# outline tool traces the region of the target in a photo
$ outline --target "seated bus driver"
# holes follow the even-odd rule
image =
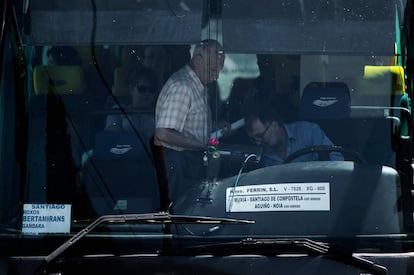
[[[258,145],[264,147],[264,153],[262,157],[262,165],[267,166],[282,164],[286,157],[295,152],[308,147],[323,145],[334,145],[317,124],[304,121],[300,121],[289,123],[282,123],[275,111],[264,110],[260,112],[249,114],[246,118],[246,122],[245,129],[249,137]],[[318,153],[310,153],[300,156],[292,161],[293,162],[318,160]],[[343,160],[343,156],[338,152],[331,152],[329,155],[330,160]]]

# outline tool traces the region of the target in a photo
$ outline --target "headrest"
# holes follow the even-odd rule
[[[302,95],[300,104],[299,115],[300,118],[306,120],[324,120],[343,119],[349,117],[350,111],[350,96],[348,87],[345,83],[339,82],[311,82],[305,86]]]
[[[141,142],[134,132],[124,131],[100,131],[95,135],[94,157],[101,159],[123,159],[140,158],[144,156],[146,157],[145,146]]]
[[[81,67],[77,66],[51,66],[39,65],[34,68],[33,73],[33,77],[34,91],[36,95],[45,94],[78,94],[82,93],[83,89],[83,73]]]
[[[360,91],[365,94],[386,95],[401,95],[405,93],[404,69],[400,66],[372,66],[368,65],[364,67],[364,77],[363,86],[360,86]]]

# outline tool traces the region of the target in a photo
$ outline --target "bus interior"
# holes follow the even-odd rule
[[[413,271],[413,202],[412,143],[413,43],[413,3],[402,0],[303,1],[295,0],[139,0],[71,0],[6,0],[1,4],[0,87],[0,184],[1,188],[0,211],[1,239],[7,255],[0,263],[0,269],[12,274],[32,274],[32,269],[42,266],[47,274],[74,274],[81,271],[98,271],[104,274],[136,274],[141,266],[145,274],[163,273],[186,274],[250,274],[257,271],[252,265],[246,266],[242,255],[271,275],[278,268],[285,274],[321,274],[334,271],[343,274],[408,274]],[[136,127],[132,121],[138,116],[154,120],[154,110],[139,110],[134,107],[128,88],[128,74],[134,66],[147,63],[157,75],[157,94],[172,74],[190,62],[194,46],[203,39],[213,39],[221,42],[225,55],[224,66],[217,80],[207,85],[213,127],[219,131],[210,137],[219,141],[217,146],[206,146],[203,178],[175,200],[169,196],[162,155],[153,145],[153,128]],[[263,166],[264,148],[253,143],[240,123],[247,111],[257,107],[250,95],[259,95],[279,112],[281,123],[287,124],[302,121],[315,122],[332,142],[332,146],[311,146],[287,156],[281,165]],[[29,208],[57,206],[70,206],[69,230],[39,229]],[[129,130],[107,130],[110,116],[121,117]],[[313,242],[322,245],[304,252],[307,256],[317,253],[319,262],[313,267],[307,258],[297,256]],[[221,121],[233,123],[234,131],[228,136],[218,138]],[[331,152],[341,153],[343,160],[326,160],[321,158]],[[296,161],[305,154],[316,154],[316,161]],[[265,263],[251,255],[277,256]],[[325,252],[323,245],[331,247]]]

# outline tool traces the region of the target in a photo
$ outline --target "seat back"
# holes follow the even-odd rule
[[[368,65],[364,67],[364,74],[363,78],[359,78],[356,83],[351,116],[354,120],[360,122],[353,127],[359,132],[358,136],[361,150],[364,154],[367,161],[371,163],[385,164],[395,166],[395,153],[393,149],[398,134],[405,136],[409,135],[411,131],[407,112],[398,108],[402,107],[410,110],[409,101],[405,92],[404,69],[400,66],[374,66]]]
[[[335,120],[348,118],[350,114],[350,95],[348,87],[345,83],[339,82],[312,82],[305,86],[303,91],[300,104],[299,115],[300,119],[307,120]]]
[[[39,186],[39,190],[46,190],[48,201],[58,201],[54,194],[65,194],[59,190],[66,186],[75,190],[76,170],[81,160],[81,156],[85,146],[90,146],[93,137],[92,133],[94,128],[88,115],[91,101],[86,99],[84,93],[84,80],[82,68],[78,66],[48,66],[40,65],[33,68],[33,90],[30,94],[27,107],[28,119],[28,155],[36,157],[29,158],[27,166],[29,183],[35,186]],[[58,186],[55,181],[61,182]]]
[[[93,102],[85,97],[85,81],[83,69],[79,66],[55,66],[39,65],[34,67],[33,72],[33,93],[29,99],[29,112],[41,114],[46,112],[47,108],[51,108],[52,103],[60,102],[64,106],[65,112],[75,116],[82,116],[81,113],[88,109],[92,108]]]
[[[350,149],[356,149],[357,145],[355,139],[355,135],[349,125],[351,123],[349,119],[351,109],[350,94],[348,87],[345,83],[339,82],[311,82],[304,88],[299,106],[299,119],[302,120],[315,122],[322,128],[327,136],[335,145],[344,147]]]
[[[152,157],[146,149],[147,144],[143,145],[134,132],[116,131],[103,131],[96,134],[94,150],[93,155],[85,163],[83,168],[84,184],[84,189],[96,214],[101,215],[107,214],[144,213],[157,211],[159,208],[159,194],[155,168],[153,164]]]
[[[399,66],[370,66],[368,65],[364,67],[364,80],[374,80],[370,83],[374,82],[376,85],[376,89],[372,89],[368,92],[374,93],[377,95],[401,95],[405,92],[404,71],[403,67]]]

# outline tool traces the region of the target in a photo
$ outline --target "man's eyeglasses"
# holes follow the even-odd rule
[[[137,89],[140,94],[149,93],[153,94],[155,93],[155,89],[152,87],[145,86],[141,85],[140,85],[136,87],[138,88]]]
[[[258,133],[251,137],[253,140],[254,141],[258,140],[262,140],[267,132],[271,125],[271,123],[269,123],[266,127],[264,131],[260,133]]]

